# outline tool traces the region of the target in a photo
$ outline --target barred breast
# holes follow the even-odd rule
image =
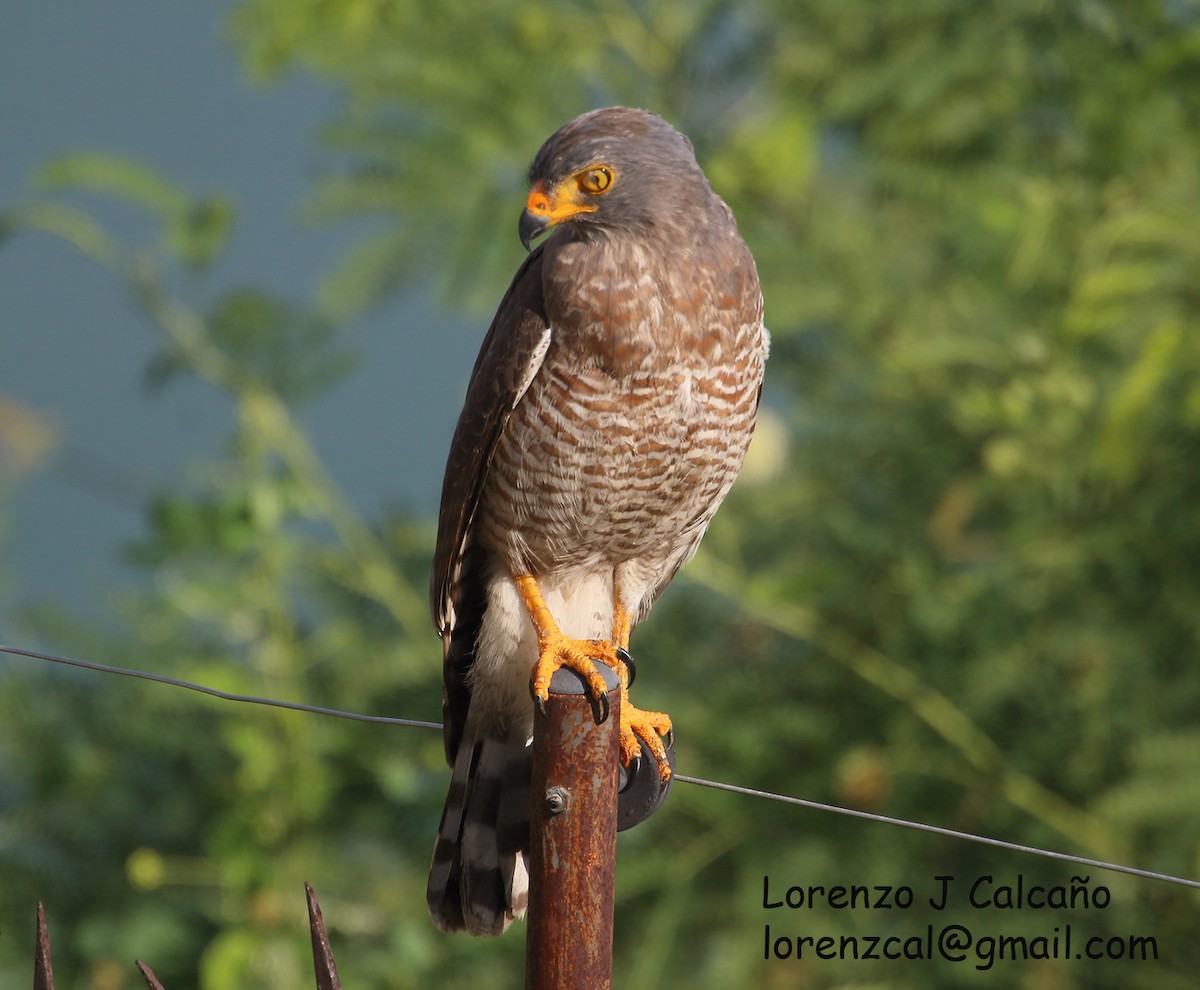
[[[643,561],[649,585],[669,576],[693,550],[737,475],[752,434],[766,351],[760,288],[748,253],[737,235],[707,245],[721,263],[700,266],[713,275],[697,280],[694,249],[673,254],[603,239],[565,244],[546,257],[543,280],[551,337],[541,368],[520,400],[498,444],[481,504],[481,531],[486,544],[519,571],[535,573],[617,566],[628,561]]]

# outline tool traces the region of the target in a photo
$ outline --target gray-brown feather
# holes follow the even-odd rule
[[[480,497],[497,445],[511,415],[518,389],[532,375],[530,366],[538,357],[538,346],[548,326],[544,311],[541,284],[541,247],[522,264],[501,303],[476,360],[460,417],[452,440],[443,483],[437,542],[431,571],[430,590],[431,613],[444,646],[443,707],[444,741],[448,763],[453,767],[469,706],[470,690],[467,680],[472,664],[484,608],[482,577],[487,569],[487,551],[474,542],[474,523]]]
[[[706,182],[685,139],[659,118],[641,111],[612,107],[574,120],[546,142],[531,168],[531,180],[552,183],[599,160],[613,163],[620,178],[596,209],[562,225],[519,271],[497,313],[477,359],[447,465],[431,584],[433,617],[444,643],[446,748],[454,773],[431,870],[428,904],[438,926],[494,935],[525,909],[524,858],[528,840],[530,701],[515,685],[527,678],[533,657],[530,625],[511,586],[513,574],[532,573],[574,617],[556,616],[569,636],[604,636],[611,627],[614,591],[637,622],[695,549],[739,470],[754,427],[767,347],[757,273],[731,213]]]

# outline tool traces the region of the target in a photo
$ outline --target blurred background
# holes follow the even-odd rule
[[[434,4],[409,0],[247,0],[211,8],[118,1],[88,10],[14,0],[0,22],[0,641],[173,675],[224,689],[413,719],[440,717],[440,649],[427,617],[425,584],[443,459],[478,342],[522,253],[516,234],[527,164],[546,135],[582,110],[618,102],[654,108],[686,132],[758,259],[773,342],[765,411],[746,470],[695,559],[635,635],[641,704],[673,714],[682,772],[1192,877],[1200,876],[1200,327],[1200,11],[1194,3],[861,0]],[[523,928],[496,942],[439,935],[424,914],[424,878],[448,778],[438,734],[229,705],[175,690],[0,655],[0,984],[28,982],[35,902],[47,902],[59,987],[134,988],[134,958],[148,960],[166,986],[296,988],[311,981],[302,883],[317,887],[346,987],[511,989],[523,985]],[[619,838],[615,984],[632,987],[1192,987],[1200,960],[1196,891],[681,785],[656,818]],[[909,936],[933,923],[990,935],[1156,938],[1159,959],[902,962],[764,959],[764,935]],[[940,875],[988,876],[1001,882],[1110,888],[1110,906],[1042,911],[927,907]],[[763,876],[773,885],[910,885],[911,910],[762,910]]]

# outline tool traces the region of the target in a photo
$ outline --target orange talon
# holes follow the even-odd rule
[[[668,738],[672,728],[671,718],[664,713],[635,708],[629,699],[629,687],[631,679],[630,664],[620,657],[622,653],[632,662],[627,650],[630,627],[629,614],[618,606],[614,620],[614,639],[621,644],[616,654],[618,674],[621,682],[620,741],[621,764],[628,768],[641,757],[643,741],[655,760],[659,778],[664,783],[671,778],[671,770],[663,738]]]
[[[555,671],[563,667],[575,671],[587,682],[589,695],[596,706],[596,718],[598,723],[605,721],[609,714],[608,689],[602,676],[595,668],[596,661],[614,668],[617,664],[614,647],[609,641],[572,640],[561,632],[544,601],[536,579],[529,575],[517,575],[515,581],[534,626],[539,648],[539,657],[532,670],[530,690],[539,709],[544,711],[544,704],[548,698],[550,681]]]
[[[655,758],[659,779],[665,783],[672,775],[663,739],[669,736],[672,724],[669,716],[663,713],[638,709],[629,702],[627,689],[622,688],[621,712],[621,732],[620,747],[622,764],[628,767],[641,756],[643,742]]]
[[[544,711],[544,703],[548,700],[550,681],[555,671],[562,668],[573,670],[586,680],[588,687],[588,695],[597,706],[596,717],[597,724],[605,722],[609,714],[608,688],[603,678],[596,668],[595,663],[599,662],[611,665],[603,648],[610,646],[603,642],[573,640],[556,631],[543,640],[539,640],[539,658],[534,666],[531,677],[531,692],[539,709]]]
[[[589,694],[597,706],[597,722],[603,722],[608,716],[607,687],[594,665],[598,662],[615,669],[620,679],[620,757],[622,765],[628,768],[641,757],[643,743],[654,757],[660,781],[670,780],[671,772],[664,741],[671,733],[671,720],[667,714],[635,708],[629,700],[630,667],[620,655],[629,656],[627,649],[632,625],[632,617],[617,600],[614,607],[613,634],[611,641],[573,640],[562,633],[545,603],[536,579],[528,574],[515,576],[514,580],[533,624],[539,647],[539,656],[531,675],[531,693],[540,710],[549,696],[549,683],[555,671],[565,667],[581,675],[588,684]]]

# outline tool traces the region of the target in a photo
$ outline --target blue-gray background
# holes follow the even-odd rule
[[[323,166],[315,135],[334,110],[332,94],[306,76],[266,88],[248,83],[224,37],[225,6],[114,0],[101,5],[8,0],[0,17],[0,205],[9,206],[36,193],[36,169],[54,156],[84,150],[130,155],[195,191],[224,192],[233,199],[238,217],[235,234],[205,290],[246,282],[304,302],[320,272],[336,258],[351,232],[313,226],[299,216],[305,195]],[[59,441],[50,459],[20,480],[13,498],[8,546],[11,568],[0,588],[0,638],[21,638],[11,625],[14,609],[33,602],[55,602],[102,617],[110,591],[139,576],[119,563],[119,547],[140,533],[143,503],[179,466],[216,450],[227,427],[228,403],[198,381],[181,380],[153,394],[139,387],[146,364],[162,343],[161,332],[136,313],[112,278],[56,240],[26,234],[0,252],[0,396],[8,396],[50,419]],[[360,361],[353,377],[305,408],[303,419],[329,468],[365,513],[396,502],[424,515],[435,510],[444,450],[482,326],[436,313],[418,289],[410,298],[373,313],[350,329],[348,342]],[[495,236],[515,235],[515,224],[499,224]],[[101,214],[120,230],[126,216]],[[424,430],[398,429],[417,418]]]

